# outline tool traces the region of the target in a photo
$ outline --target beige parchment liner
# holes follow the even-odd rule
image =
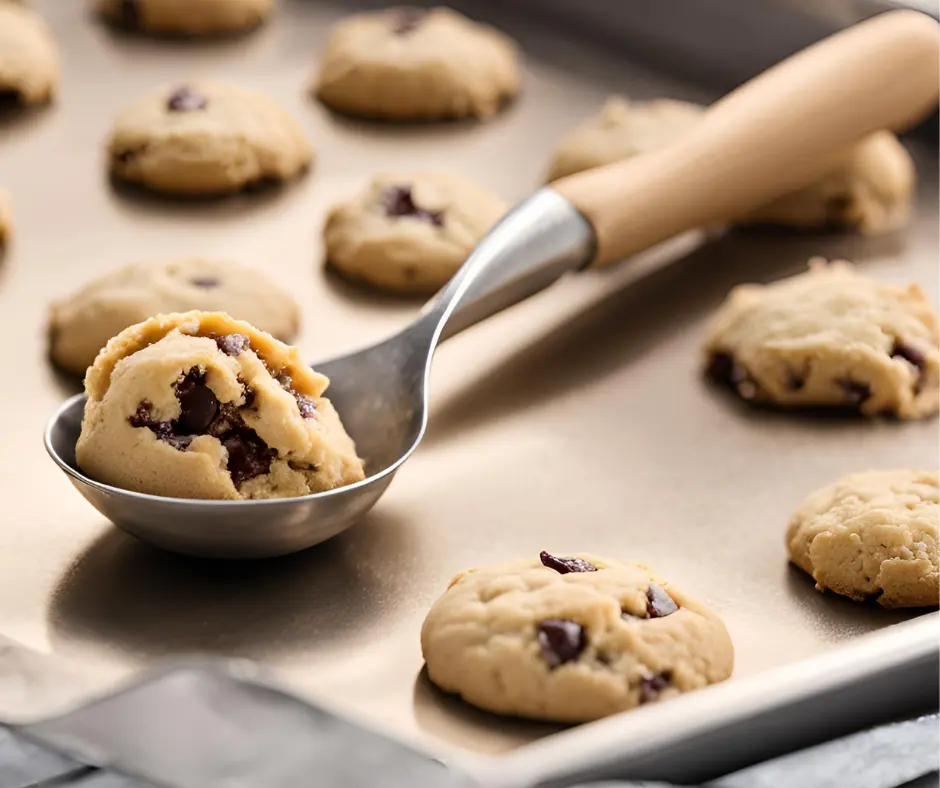
[[[334,118],[305,94],[315,59],[341,6],[286,1],[276,21],[250,38],[197,46],[114,37],[88,17],[84,3],[36,0],[56,32],[65,64],[61,99],[53,108],[0,124],[0,185],[11,197],[16,237],[0,269],[0,323],[4,332],[0,467],[0,634],[65,664],[99,687],[160,658],[196,650],[250,657],[270,665],[293,687],[416,739],[481,752],[503,752],[554,729],[480,715],[432,690],[421,675],[418,631],[425,611],[458,569],[530,554],[581,550],[647,563],[722,614],[736,645],[736,677],[807,657],[867,632],[910,617],[820,596],[806,577],[787,566],[782,534],[790,511],[810,490],[862,468],[937,465],[937,422],[871,423],[750,412],[699,382],[696,365],[706,319],[734,283],[795,274],[812,254],[853,259],[872,276],[919,281],[937,302],[937,159],[927,146],[914,149],[921,175],[919,217],[903,234],[873,238],[737,233],[695,248],[698,238],[683,239],[608,272],[574,278],[445,344],[436,360],[429,436],[373,513],[351,531],[305,554],[256,564],[209,564],[162,554],[113,530],[80,496],[46,456],[40,439],[47,417],[75,388],[46,364],[44,328],[48,304],[94,276],[125,263],[197,255],[257,265],[294,292],[305,309],[300,347],[311,361],[363,345],[392,332],[417,313],[420,303],[368,296],[323,273],[318,233],[327,207],[381,169],[439,168],[470,176],[513,202],[539,186],[555,142],[612,92],[707,101],[714,96],[526,25],[520,40],[529,53],[521,102],[488,124],[389,129]],[[217,75],[263,91],[295,113],[320,153],[313,174],[285,192],[218,203],[180,204],[115,193],[106,182],[101,147],[114,114],[154,85],[201,75]],[[0,684],[0,716],[9,716],[16,697]]]

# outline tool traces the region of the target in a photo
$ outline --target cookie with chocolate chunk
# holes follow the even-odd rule
[[[461,695],[468,703],[496,713],[560,722],[584,722],[671,697],[729,678],[733,665],[733,647],[725,626],[715,614],[644,567],[584,554],[560,556],[542,552],[538,557],[467,571],[457,575],[428,613],[421,632],[421,642],[430,680],[443,690]]]
[[[936,313],[918,284],[888,284],[862,275],[846,261],[828,263],[819,258],[811,260],[808,272],[766,285],[748,284],[735,287],[715,316],[704,347],[708,375],[748,401],[787,407],[824,406],[855,410],[866,416],[889,414],[904,419],[917,419],[936,413],[940,399],[940,335]]]
[[[85,390],[88,398],[76,450],[77,465],[93,480],[136,492],[168,497],[235,500],[296,497],[347,485],[364,479],[363,464],[330,401],[323,396],[329,381],[309,368],[294,349],[246,323],[220,313],[196,311],[158,316],[125,329],[108,343],[86,375]]]

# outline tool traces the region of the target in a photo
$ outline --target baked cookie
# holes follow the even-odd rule
[[[936,313],[917,284],[901,285],[882,283],[860,275],[850,263],[839,261],[828,264],[820,258],[813,258],[808,272],[767,285],[746,284],[734,288],[715,316],[704,347],[709,377],[728,386],[746,401],[768,403],[786,407],[831,406],[856,409],[864,415],[890,414],[905,419],[921,418],[937,412],[940,395],[940,341]]]
[[[163,263],[130,265],[108,273],[89,283],[69,297],[52,305],[49,322],[50,356],[59,367],[82,375],[109,339],[128,327],[155,315],[195,310],[224,312],[249,323],[281,340],[290,341],[296,334],[299,323],[299,307],[292,297],[263,274],[253,269],[230,263],[194,259]]]
[[[105,19],[120,27],[160,35],[191,36],[209,36],[244,31],[258,26],[269,16],[275,0],[96,0],[97,8]]]
[[[42,104],[51,100],[57,90],[59,78],[59,60],[57,50],[49,30],[40,16],[27,7],[11,2],[0,2],[0,96],[24,105]]]
[[[788,526],[787,543],[791,561],[814,578],[818,591],[829,590],[858,601],[875,600],[882,606],[891,608],[937,606],[939,601],[937,536],[940,514],[937,473],[917,470],[889,470],[853,474],[811,494],[794,513]]]
[[[350,484],[364,479],[363,466],[330,401],[322,396],[329,380],[310,369],[300,358],[297,350],[224,313],[191,312],[157,316],[128,328],[110,340],[87,373],[85,383],[87,402],[75,456],[79,467],[92,478],[117,487],[160,496],[208,499],[255,499],[297,497]]]
[[[693,103],[668,99],[658,99],[646,101],[632,101],[622,96],[611,96],[604,104],[598,114],[579,125],[560,142],[553,155],[548,168],[548,180],[553,181],[575,173],[664,148],[696,125],[705,111],[705,107]]]
[[[916,181],[916,171],[911,157],[895,135],[886,130],[867,137],[854,147],[841,165],[811,185],[760,208],[741,219],[739,223],[773,224],[804,228],[828,227],[838,229],[851,229],[870,234],[896,229],[907,223]]]
[[[323,230],[328,263],[344,275],[384,289],[402,293],[428,294],[437,291],[451,278],[485,234],[507,212],[508,204],[478,185],[452,175],[431,172],[399,173],[390,172],[376,175],[365,189],[348,202],[335,206],[329,213]]]
[[[640,565],[616,562],[585,554],[561,558],[544,552],[538,557],[460,573],[429,611],[421,632],[421,644],[430,680],[445,691],[460,694],[468,703],[496,713],[561,722],[585,722],[722,681],[732,675],[733,647],[724,625],[717,616]]]
[[[517,48],[513,41],[493,28],[473,21],[449,8],[439,7],[428,10],[411,7],[400,7],[381,11],[354,14],[340,22],[330,36],[314,85],[315,96],[332,108],[348,115],[387,120],[429,120],[493,115],[518,92],[520,83]]]
[[[160,88],[131,107],[117,118],[107,144],[111,171],[118,178],[162,193],[184,196],[211,196],[232,193],[266,182],[283,182],[305,171],[312,161],[312,149],[298,123],[288,112],[265,97],[247,89],[211,81],[197,81],[186,85]]]

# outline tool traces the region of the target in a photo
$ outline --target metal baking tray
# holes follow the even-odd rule
[[[381,168],[438,168],[471,176],[513,201],[540,186],[554,143],[612,92],[711,101],[722,88],[688,81],[644,63],[632,48],[582,37],[532,8],[490,1],[455,5],[516,35],[526,52],[524,96],[489,123],[388,127],[336,118],[309,98],[307,86],[330,24],[360,4],[286,0],[273,23],[248,37],[195,44],[113,35],[89,16],[84,3],[34,0],[55,31],[64,59],[61,97],[53,107],[0,123],[0,186],[11,195],[15,237],[0,270],[0,325],[5,333],[3,406],[0,410],[0,634],[76,668],[102,689],[164,658],[197,651],[259,660],[300,696],[318,699],[429,750],[459,759],[494,783],[553,781],[566,770],[627,771],[677,778],[726,768],[810,741],[822,730],[865,724],[936,694],[937,616],[881,610],[818,594],[807,577],[788,566],[782,536],[789,513],[808,492],[852,471],[900,466],[938,466],[938,422],[868,422],[748,410],[700,381],[698,353],[706,320],[734,284],[796,274],[812,254],[853,259],[871,276],[920,282],[935,303],[938,295],[937,153],[930,136],[907,139],[920,171],[918,215],[904,232],[880,237],[735,231],[714,239],[686,235],[607,271],[579,275],[449,341],[435,361],[428,438],[375,510],[350,531],[301,555],[255,563],[209,563],[162,553],[116,531],[79,497],[45,454],[40,439],[46,419],[77,386],[54,371],[46,361],[44,328],[49,301],[125,262],[203,255],[259,266],[294,292],[305,310],[300,348],[313,361],[367,344],[396,330],[417,313],[421,303],[363,293],[324,272],[319,234],[325,210]],[[737,652],[735,675],[723,685],[571,730],[493,717],[436,692],[423,675],[417,632],[428,607],[460,569],[541,551],[584,550],[647,563],[718,610],[728,624]],[[229,79],[265,92],[294,111],[320,154],[312,175],[292,187],[213,203],[180,203],[115,192],[105,174],[102,143],[116,113],[153,85],[202,75]]]

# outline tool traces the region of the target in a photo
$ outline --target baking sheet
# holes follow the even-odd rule
[[[37,0],[35,6],[52,22],[63,53],[63,92],[56,107],[0,123],[0,186],[11,194],[16,238],[0,270],[0,320],[6,334],[0,461],[0,633],[110,683],[163,657],[194,651],[244,656],[269,664],[290,687],[432,747],[484,753],[505,752],[557,729],[482,714],[434,691],[422,675],[418,633],[424,613],[457,570],[528,554],[584,550],[648,563],[722,613],[737,647],[736,679],[827,651],[860,635],[912,617],[819,596],[806,577],[788,567],[782,537],[788,514],[807,492],[845,473],[863,469],[938,465],[937,422],[876,423],[751,411],[701,384],[696,368],[705,321],[733,284],[797,273],[811,254],[852,258],[875,277],[918,280],[937,301],[937,158],[931,142],[910,141],[921,172],[919,218],[902,234],[872,238],[746,232],[710,241],[689,235],[610,271],[580,275],[448,342],[435,361],[429,435],[373,513],[351,531],[302,555],[251,564],[214,564],[163,554],[117,532],[81,499],[44,453],[40,437],[46,418],[75,387],[46,363],[44,325],[48,302],[123,263],[202,254],[258,266],[292,289],[305,308],[301,349],[312,361],[361,346],[393,332],[418,313],[421,303],[362,294],[322,271],[319,232],[325,209],[381,168],[438,168],[471,176],[513,201],[539,186],[554,142],[612,92],[709,101],[709,89],[676,82],[623,57],[482,3],[479,11],[518,36],[527,52],[525,96],[493,122],[412,128],[373,126],[334,117],[308,98],[306,87],[329,25],[355,4],[286,1],[276,22],[247,38],[193,45],[115,36],[88,17],[83,3]],[[113,191],[104,173],[102,143],[114,114],[154,85],[203,75],[221,77],[262,90],[294,111],[320,152],[312,176],[285,191],[209,204],[181,204]]]

